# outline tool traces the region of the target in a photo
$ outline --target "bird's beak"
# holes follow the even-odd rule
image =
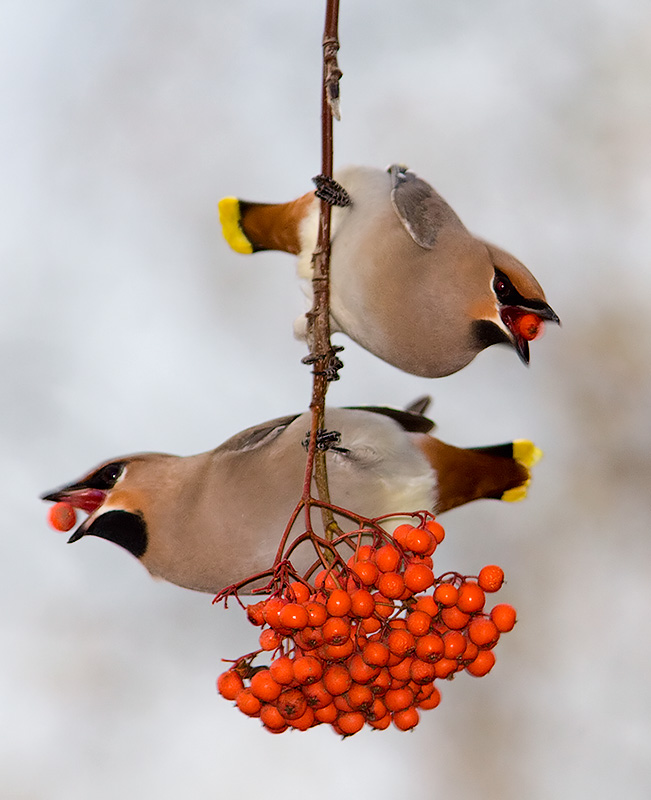
[[[42,500],[57,502],[66,502],[89,515],[88,519],[81,524],[69,539],[68,544],[77,541],[85,534],[91,515],[101,507],[107,497],[107,492],[99,489],[87,487],[84,483],[74,483],[40,496]]]
[[[500,311],[500,317],[510,333],[512,345],[525,365],[528,365],[530,360],[529,341],[536,338],[542,334],[545,320],[560,325],[560,318],[547,303],[537,301],[529,306],[523,305],[502,307]],[[529,336],[524,336],[519,322],[526,315],[530,315],[538,319],[537,333]]]

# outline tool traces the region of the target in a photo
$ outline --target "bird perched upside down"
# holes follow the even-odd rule
[[[151,573],[186,588],[215,593],[229,585],[271,567],[282,535],[302,493],[307,455],[302,443],[310,426],[310,413],[278,419],[247,429],[210,452],[186,457],[156,453],[131,455],[106,462],[77,481],[42,496],[44,500],[67,503],[90,514],[69,539],[70,543],[90,535],[108,539],[133,553]],[[540,453],[529,441],[475,449],[459,449],[428,435],[434,424],[418,413],[374,408],[326,410],[326,426],[339,434],[326,456],[331,503],[367,517],[424,510],[439,513],[479,498],[518,499],[524,495],[530,479],[529,469]],[[305,543],[291,557],[296,567],[303,573],[316,558],[310,544]],[[311,513],[315,532],[322,532],[320,513]],[[350,531],[357,526],[342,517],[341,528]],[[295,527],[304,524],[301,516]]]
[[[452,208],[429,184],[398,164],[384,170],[357,166],[349,167],[336,174],[342,206],[332,208],[331,263],[331,330],[340,331],[383,360],[411,374],[433,378],[452,374],[467,365],[479,352],[495,343],[511,344],[526,365],[529,361],[529,341],[541,332],[544,320],[559,323],[534,275],[512,255],[470,234]],[[225,238],[235,251],[249,253],[267,249],[279,250],[298,255],[298,276],[307,281],[306,292],[311,295],[312,255],[316,244],[320,203],[314,191],[286,204],[251,203],[230,197],[219,201],[220,217]],[[298,319],[294,329],[299,338],[306,338],[305,317]]]

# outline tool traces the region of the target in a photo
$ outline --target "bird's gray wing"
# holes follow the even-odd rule
[[[391,178],[391,202],[396,214],[405,228],[416,244],[425,249],[432,249],[436,243],[439,230],[446,223],[462,224],[456,214],[431,185],[417,176],[403,165],[394,164],[388,168]]]
[[[218,447],[217,450],[222,451],[239,451],[250,450],[264,445],[275,439],[279,435],[296,419],[301,415],[299,414],[295,414],[279,418],[252,427],[236,434]]]

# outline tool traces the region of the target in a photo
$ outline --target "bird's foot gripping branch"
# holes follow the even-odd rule
[[[383,730],[392,724],[402,731],[416,727],[423,711],[437,707],[440,701],[439,685],[463,670],[478,678],[488,673],[495,663],[494,648],[503,632],[511,631],[517,618],[513,607],[504,603],[485,610],[486,593],[499,591],[504,573],[497,565],[486,566],[473,578],[452,571],[435,577],[432,557],[444,537],[444,529],[429,513],[414,514],[416,524],[400,524],[391,536],[382,526],[389,519],[363,520],[358,530],[342,534],[329,542],[307,531],[279,551],[274,568],[225,589],[215,599],[215,603],[235,596],[252,582],[269,581],[260,591],[271,596],[246,607],[248,621],[261,628],[258,649],[231,661],[232,666],[218,677],[217,690],[248,716],[259,718],[266,729],[275,733],[327,724],[343,736],[353,735],[366,725]],[[292,552],[309,539],[320,557],[305,574],[299,575],[292,565]]]

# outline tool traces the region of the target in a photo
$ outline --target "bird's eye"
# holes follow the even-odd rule
[[[495,293],[499,300],[503,301],[514,291],[512,285],[508,279],[500,273],[496,271],[493,286]]]
[[[111,489],[115,484],[117,480],[120,476],[124,468],[124,462],[114,462],[103,467],[92,477],[92,488],[105,489]]]

